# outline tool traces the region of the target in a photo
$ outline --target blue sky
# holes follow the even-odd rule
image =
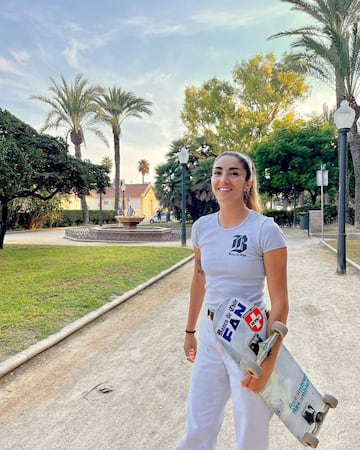
[[[0,106],[37,129],[43,124],[48,110],[46,105],[30,99],[30,95],[47,95],[51,76],[58,82],[62,74],[70,84],[79,72],[92,83],[97,83],[107,88],[115,85],[153,102],[153,114],[148,119],[124,121],[121,140],[122,162],[121,176],[129,183],[141,183],[141,176],[137,171],[137,162],[141,159],[149,160],[151,171],[147,181],[153,181],[156,166],[163,163],[171,141],[183,137],[184,129],[180,119],[185,87],[192,85],[198,86],[214,76],[229,81],[235,64],[261,53],[272,51],[279,57],[289,48],[289,40],[284,38],[268,41],[270,35],[283,30],[296,28],[310,22],[305,15],[290,10],[290,5],[279,0],[171,0],[1,0],[0,23]],[[321,111],[323,103],[332,102],[333,93],[316,83],[311,96],[299,109],[305,114]],[[95,135],[87,134],[86,146],[82,151],[83,157],[97,163],[105,156],[113,157],[113,147],[107,148]],[[111,130],[103,129],[111,145]],[[64,131],[50,132],[64,136]]]

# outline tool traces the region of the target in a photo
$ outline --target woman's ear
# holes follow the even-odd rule
[[[250,191],[253,184],[253,182],[254,181],[250,180],[246,182],[244,189],[246,191]]]

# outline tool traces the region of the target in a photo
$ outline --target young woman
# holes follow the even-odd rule
[[[176,448],[178,450],[212,450],[216,448],[217,437],[221,426],[226,402],[232,397],[234,421],[236,433],[236,450],[268,450],[269,422],[272,414],[270,409],[258,394],[265,386],[272,372],[280,345],[280,341],[263,364],[263,375],[258,379],[245,375],[226,352],[214,333],[212,320],[214,311],[225,299],[233,297],[243,298],[247,302],[265,308],[264,290],[266,278],[271,305],[269,314],[268,331],[275,320],[286,323],[288,311],[287,278],[287,252],[285,239],[280,229],[273,220],[261,215],[254,166],[247,157],[235,152],[224,152],[214,160],[211,182],[213,192],[219,205],[219,212],[202,217],[193,224],[192,234],[195,256],[194,270],[190,292],[190,300],[185,335],[184,350],[188,361],[194,363],[187,409],[187,424],[186,433]],[[199,334],[199,348],[196,336],[196,325],[205,300],[205,312]]]

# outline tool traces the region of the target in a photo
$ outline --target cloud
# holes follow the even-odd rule
[[[29,60],[31,55],[30,54],[28,51],[24,50],[16,52],[17,51],[12,51],[10,52],[11,54],[15,60],[17,62],[21,64],[25,63]]]
[[[22,70],[17,61],[11,60],[1,57],[0,58],[0,72],[11,73],[11,74],[20,75],[22,74]]]
[[[138,15],[130,18],[120,20],[120,25],[124,26],[137,28],[139,33],[143,36],[169,35],[178,34],[184,34],[187,30],[186,26],[182,24],[176,23],[167,23],[166,21],[162,21],[158,19],[155,20],[150,17],[142,15]]]
[[[79,40],[72,38],[62,53],[64,56],[68,64],[72,67],[76,69],[80,69],[80,63],[79,59],[81,52],[88,50],[88,46],[83,44]]]
[[[214,28],[226,30],[235,30],[241,28],[249,28],[253,26],[258,25],[269,20],[273,20],[287,13],[283,6],[276,6],[272,7],[263,8],[260,15],[258,8],[252,8],[229,11],[210,9],[202,10],[191,16],[192,21],[198,24],[203,25],[209,28]]]

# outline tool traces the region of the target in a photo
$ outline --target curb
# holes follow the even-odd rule
[[[87,314],[83,317],[68,325],[63,328],[58,332],[34,344],[27,349],[19,353],[12,356],[0,363],[0,379],[2,377],[39,354],[52,347],[103,315],[110,311],[148,287],[160,280],[162,278],[179,268],[194,258],[193,254],[180,261],[173,266],[161,272],[157,275],[144,283],[129,291],[114,300]]]
[[[334,253],[336,254],[337,252],[338,251],[331,246],[324,240],[322,240],[321,239],[320,244],[330,250]],[[346,257],[346,262],[353,266],[355,268],[360,272],[360,265],[359,265],[350,259]]]

